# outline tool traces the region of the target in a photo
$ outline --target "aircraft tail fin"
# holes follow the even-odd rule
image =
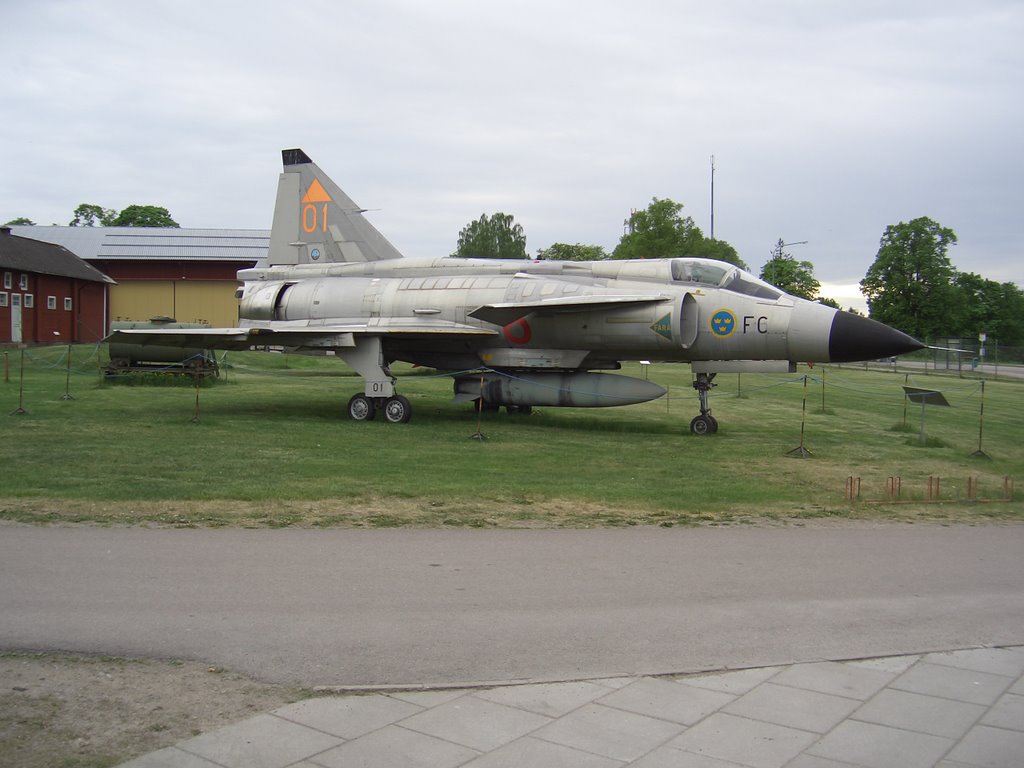
[[[351,199],[315,164],[302,149],[282,150],[284,170],[280,176],[270,241],[269,265],[338,262],[364,262],[399,258],[403,255],[375,228],[363,216],[364,210]]]

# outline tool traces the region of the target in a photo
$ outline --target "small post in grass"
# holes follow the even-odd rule
[[[810,451],[804,447],[805,424],[806,416],[807,388],[808,376],[804,374],[803,381],[803,389],[802,408],[800,438],[800,443],[798,447],[791,450],[785,455],[796,458],[807,458],[812,455]]]
[[[24,394],[24,352],[25,346],[23,343],[20,347],[20,364],[19,397],[19,404],[17,408],[10,413],[10,415],[23,415],[28,413],[23,404]]]
[[[62,400],[66,401],[75,399],[70,392],[70,379],[71,367],[72,345],[69,341],[67,352],[66,377],[66,383],[65,392],[62,396]]]
[[[978,449],[971,454],[970,457],[988,459],[992,458],[982,449],[983,433],[984,410],[985,392],[985,380],[981,379],[981,400],[979,416]]]
[[[191,423],[199,423],[200,419],[200,381],[201,375],[197,372],[192,375],[195,383],[195,403],[194,414],[191,420]]]
[[[471,435],[471,439],[481,441],[485,441],[486,437],[482,432],[482,415],[484,407],[484,376],[481,374],[480,381],[480,396],[477,402],[477,427],[475,432]]]

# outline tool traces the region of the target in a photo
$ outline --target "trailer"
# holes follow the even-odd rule
[[[220,371],[214,351],[208,349],[168,346],[134,344],[121,342],[109,342],[109,362],[104,370],[106,376],[115,376],[134,373],[185,375],[196,377],[216,377]],[[146,321],[119,321],[111,323],[111,330],[123,330],[161,328],[180,328],[184,329],[207,328],[207,323],[179,323],[174,318],[158,316]]]

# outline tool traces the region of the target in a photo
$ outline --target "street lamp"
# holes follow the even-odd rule
[[[773,258],[781,258],[783,254],[783,248],[794,245],[806,244],[810,241],[806,241],[783,242],[783,238],[779,238],[778,242],[772,252]]]

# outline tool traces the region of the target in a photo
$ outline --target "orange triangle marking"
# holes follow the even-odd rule
[[[314,179],[301,202],[304,203],[330,202],[333,200],[317,179]]]

